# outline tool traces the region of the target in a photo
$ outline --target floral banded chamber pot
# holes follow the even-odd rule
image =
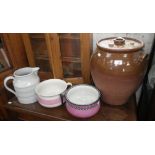
[[[69,113],[74,116],[80,118],[88,118],[93,116],[99,111],[100,107],[100,93],[95,87],[88,85],[82,84],[78,84],[80,85],[73,86],[67,91],[65,95],[66,103],[66,108]]]

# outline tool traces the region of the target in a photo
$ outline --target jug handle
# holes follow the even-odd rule
[[[14,77],[12,76],[8,76],[10,77],[6,77],[4,80],[4,85],[6,89],[15,95],[16,95],[15,91],[13,90],[7,86],[7,82],[10,80],[14,80]]]

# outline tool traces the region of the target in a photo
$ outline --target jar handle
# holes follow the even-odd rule
[[[15,91],[13,90],[7,86],[7,82],[10,80],[14,80],[14,77],[12,76],[8,76],[10,77],[6,77],[4,80],[4,85],[6,89],[15,95],[16,95]]]
[[[142,52],[144,53],[141,53],[138,60],[141,61],[145,61],[143,60],[147,59],[149,54]]]

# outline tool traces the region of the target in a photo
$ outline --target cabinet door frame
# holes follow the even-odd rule
[[[91,36],[92,38],[91,34],[87,33],[81,33],[80,36],[81,56],[81,62],[82,76],[85,83],[90,83],[90,59],[92,47],[91,40],[92,40]]]
[[[53,72],[54,78],[58,78],[63,79],[63,72],[62,65],[61,54],[60,49],[59,38],[57,34],[55,33],[51,33],[53,34],[46,33],[48,34],[45,34],[46,43],[48,51],[49,60],[51,68],[53,69]]]
[[[34,67],[36,66],[34,52],[33,52],[30,40],[29,34],[25,33],[23,34],[22,35],[22,36],[25,47],[26,52],[29,65],[29,66]]]

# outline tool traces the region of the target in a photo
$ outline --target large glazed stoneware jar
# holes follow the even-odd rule
[[[93,80],[97,88],[101,91],[102,95],[102,100],[106,103],[113,105],[120,105],[126,103],[128,99],[137,89],[142,81],[143,78],[147,68],[147,64],[148,60],[147,54],[142,50],[145,44],[141,41],[131,38],[124,37],[124,38],[120,37],[114,38],[116,37],[111,37],[113,38],[109,38],[103,39],[98,42],[97,43],[97,47],[96,52],[92,55],[91,60],[91,72]]]

